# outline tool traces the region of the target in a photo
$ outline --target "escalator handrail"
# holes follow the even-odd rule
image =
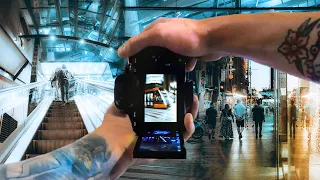
[[[21,125],[17,127],[17,129],[10,134],[7,138],[2,145],[3,145],[0,149],[0,164],[1,164],[5,163],[7,159],[16,146],[23,135],[31,128],[33,128],[31,126],[35,118],[38,118],[38,115],[42,112],[46,113],[53,99],[51,97],[47,97],[36,107],[24,121],[24,124],[26,125]],[[46,107],[42,105],[48,104],[48,106]]]
[[[86,84],[98,89],[110,92],[110,91],[113,92],[114,90],[114,84],[106,81],[96,81],[88,80],[78,79],[78,81]]]
[[[21,85],[8,88],[2,89],[0,91],[0,97],[11,93],[23,91],[33,89],[33,88],[41,86],[49,82],[50,81],[43,81],[41,82],[37,82],[26,84]]]

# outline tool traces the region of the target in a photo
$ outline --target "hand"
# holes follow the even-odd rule
[[[189,19],[181,18],[159,18],[142,31],[140,34],[131,38],[117,50],[120,57],[129,57],[137,53],[143,49],[149,46],[158,46],[166,48],[178,54],[186,56],[193,57],[187,65],[187,71],[192,71],[196,63],[196,59],[205,60],[216,60],[226,55],[216,52],[211,52],[208,47],[207,43],[207,29],[201,21]]]
[[[146,163],[150,162],[152,160],[144,159],[133,159],[133,152],[134,148],[137,138],[132,128],[131,122],[127,114],[125,114],[118,109],[113,103],[107,111],[102,124],[95,132],[96,133],[103,136],[106,140],[109,146],[110,151],[115,154],[117,162],[113,168],[110,174],[110,178],[114,179],[118,178],[121,174],[125,172],[128,167],[139,164]],[[185,141],[189,139],[193,133],[195,128],[193,121],[197,115],[198,107],[198,101],[197,96],[194,96],[193,102],[194,100],[193,106],[190,113],[185,114],[184,123],[186,130],[183,134]]]

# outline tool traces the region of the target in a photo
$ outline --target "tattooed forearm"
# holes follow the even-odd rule
[[[93,135],[88,135],[88,136],[70,145],[47,154],[21,162],[17,163],[0,166],[0,177],[6,179],[18,179],[22,178],[33,179],[40,179],[38,180],[47,179],[86,179],[90,178],[95,179],[106,178],[111,170],[112,167],[107,167],[107,164],[111,158],[111,154],[106,143],[105,139],[99,136]]]
[[[290,29],[286,38],[284,42],[279,46],[278,51],[283,55],[284,55],[290,64],[295,63],[296,68],[298,69],[301,74],[315,82],[320,82],[320,59],[319,55],[320,43],[320,19],[314,20],[316,21],[311,22],[311,17],[302,24],[300,26],[296,31]]]

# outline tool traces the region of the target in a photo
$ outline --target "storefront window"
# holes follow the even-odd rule
[[[320,85],[277,71],[276,74],[276,106],[277,108],[276,117],[278,124],[278,140],[279,144],[278,149],[278,169],[279,179],[318,179],[317,173],[320,169],[319,165],[320,161],[320,155],[319,140],[318,138],[320,130],[319,124],[320,108]]]

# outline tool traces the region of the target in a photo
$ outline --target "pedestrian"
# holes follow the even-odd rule
[[[304,108],[302,108],[301,117],[301,129],[302,129],[306,127],[306,114]]]
[[[206,122],[209,127],[209,136],[208,134],[209,140],[214,139],[215,139],[214,133],[215,134],[216,123],[217,111],[214,107],[214,105],[215,104],[211,103],[209,108],[206,111]]]
[[[63,63],[62,68],[58,73],[58,78],[61,90],[62,102],[63,102],[62,106],[64,106],[69,103],[69,82],[73,77],[69,71],[67,69],[66,65],[64,64]]]
[[[234,113],[236,121],[238,134],[239,135],[239,139],[243,138],[242,137],[242,133],[244,129],[244,119],[246,115],[246,108],[242,103],[240,98],[239,100],[238,98],[237,103],[234,107]]]
[[[261,105],[260,99],[259,101],[258,99],[257,104],[252,110],[253,116],[253,121],[255,122],[255,126],[256,140],[258,137],[258,132],[259,134],[260,139],[262,136],[262,126],[263,122],[265,122],[264,108]]]
[[[297,119],[296,117],[297,109],[295,104],[295,100],[293,99],[291,99],[291,101],[288,110],[289,108],[289,127],[290,133],[289,131],[290,137],[296,138],[295,137],[296,123]]]
[[[58,102],[61,98],[61,94],[60,87],[58,79],[58,72],[62,69],[59,67],[57,68],[56,68],[52,75],[52,77],[50,79],[51,83],[51,87],[54,88],[55,88],[56,92],[55,94],[55,98]]]
[[[232,122],[234,122],[234,116],[231,109],[230,108],[229,104],[226,104],[224,109],[222,111],[220,118],[221,127],[220,132],[220,137],[224,137],[227,140],[229,140],[229,138],[233,138]]]

